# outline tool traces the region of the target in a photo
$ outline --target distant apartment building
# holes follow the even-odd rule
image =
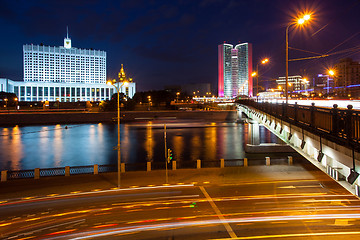
[[[252,85],[252,45],[249,43],[242,43],[235,46],[225,43],[218,45],[218,96],[221,97],[235,98],[236,96],[240,95],[253,96]]]
[[[296,91],[305,90],[309,88],[310,87],[309,80],[305,79],[301,76],[300,75],[296,75],[294,76],[288,76],[288,91]],[[276,81],[277,85],[281,87],[283,89],[285,89],[286,81],[286,77],[279,77]]]
[[[337,87],[341,86],[346,87],[352,85],[356,85],[360,84],[360,63],[352,60],[351,58],[344,58],[346,59],[341,59],[339,63],[334,64],[335,74],[335,83]]]
[[[114,87],[106,84],[106,52],[104,51],[89,49],[81,49],[72,47],[71,40],[68,36],[64,39],[64,46],[55,47],[40,45],[27,44],[23,46],[24,76],[23,81],[14,81],[7,79],[0,79],[0,86],[4,91],[16,93],[20,101],[42,101],[46,100],[51,101],[71,102],[78,101],[96,101],[109,100],[116,91]],[[129,97],[132,98],[136,91],[136,86],[134,82],[130,82],[127,86],[122,86],[120,91]]]
[[[333,92],[334,84],[333,77],[325,74],[318,74],[314,79],[313,85],[314,87],[314,92],[318,93],[327,94],[331,93]]]

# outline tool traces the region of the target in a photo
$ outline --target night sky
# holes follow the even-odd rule
[[[335,54],[330,57],[313,60],[290,62],[288,75],[299,74],[310,77],[316,73],[323,73],[341,58],[350,57],[360,62],[360,0],[331,0],[313,1],[281,0],[163,0],[128,0],[124,1],[88,0],[53,0],[0,0],[0,78],[8,78],[14,80],[23,80],[22,45],[31,43],[62,47],[67,25],[72,42],[72,46],[78,48],[103,50],[107,52],[107,78],[115,78],[123,62],[127,75],[132,77],[137,84],[137,91],[161,89],[165,86],[186,83],[212,83],[216,89],[217,83],[217,45],[225,41],[235,45],[240,42],[249,42],[253,44],[253,67],[264,57],[270,57],[270,65],[260,68],[261,79],[265,85],[269,85],[279,76],[285,76],[285,27],[301,12],[313,12],[312,21],[302,28],[290,28],[289,46],[300,49],[322,54],[327,53],[335,53],[344,50],[343,54]],[[313,56],[315,54],[290,50],[290,58]]]

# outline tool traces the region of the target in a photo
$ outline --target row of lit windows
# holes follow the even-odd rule
[[[28,96],[37,97],[35,96],[48,97],[84,97],[88,96],[97,97],[111,97],[114,92],[114,88],[98,88],[64,87],[44,87],[24,86],[14,86],[14,93],[21,97]]]
[[[24,45],[23,48],[24,52],[31,52],[50,53],[56,53],[75,54],[88,55],[93,56],[91,55],[100,56],[106,56],[106,52],[104,51],[94,50],[84,49],[80,49],[76,48],[66,49],[62,47],[51,47],[47,46],[31,45]]]

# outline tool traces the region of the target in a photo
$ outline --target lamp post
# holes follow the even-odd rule
[[[256,68],[256,72],[254,72],[250,75],[253,77],[257,76],[256,77],[257,81],[256,90],[256,98],[258,102],[258,97],[259,91],[258,89],[259,85],[258,87],[259,78],[259,62],[258,64],[257,62]],[[268,63],[270,61],[268,60],[270,59],[266,58],[264,59],[260,62],[262,65],[263,63],[263,65]]]
[[[289,27],[293,25],[301,25],[305,23],[306,21],[310,20],[310,16],[308,13],[301,18],[300,17],[297,21],[289,23],[286,28],[286,48],[286,67],[285,84],[285,88],[286,104],[288,104],[288,44],[288,35]]]
[[[15,102],[15,109],[17,112],[18,108],[18,98],[14,98]]]
[[[331,69],[328,71],[328,74],[333,78],[334,84],[333,90],[333,94],[335,94],[336,86],[335,76],[334,78],[335,74],[335,71]],[[327,83],[328,87],[328,92],[329,90],[329,79],[328,77]]]
[[[121,82],[114,79],[113,81],[107,81],[108,86],[109,85],[112,85],[117,91],[117,133],[118,141],[116,149],[117,149],[118,157],[117,169],[118,171],[118,187],[120,190],[121,184],[121,158],[120,139],[120,100],[120,96],[119,98],[121,87],[127,84],[127,82],[125,81]],[[118,87],[115,85],[118,84]],[[118,83],[122,83],[121,85]]]
[[[152,110],[151,109],[151,96],[146,97],[148,98],[148,104],[149,102],[148,111]]]
[[[6,98],[4,99],[5,103],[5,110],[7,110],[7,105],[8,99]]]

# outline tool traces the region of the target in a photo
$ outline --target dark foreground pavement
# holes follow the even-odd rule
[[[122,189],[117,189],[117,173],[111,173],[96,175],[84,175],[8,181],[0,184],[0,239],[162,239],[269,239],[360,239],[360,201],[325,174],[309,163],[303,162],[292,166],[284,165],[237,167],[177,170],[169,172],[169,184],[165,184],[165,170],[146,172],[128,172],[122,174]]]

